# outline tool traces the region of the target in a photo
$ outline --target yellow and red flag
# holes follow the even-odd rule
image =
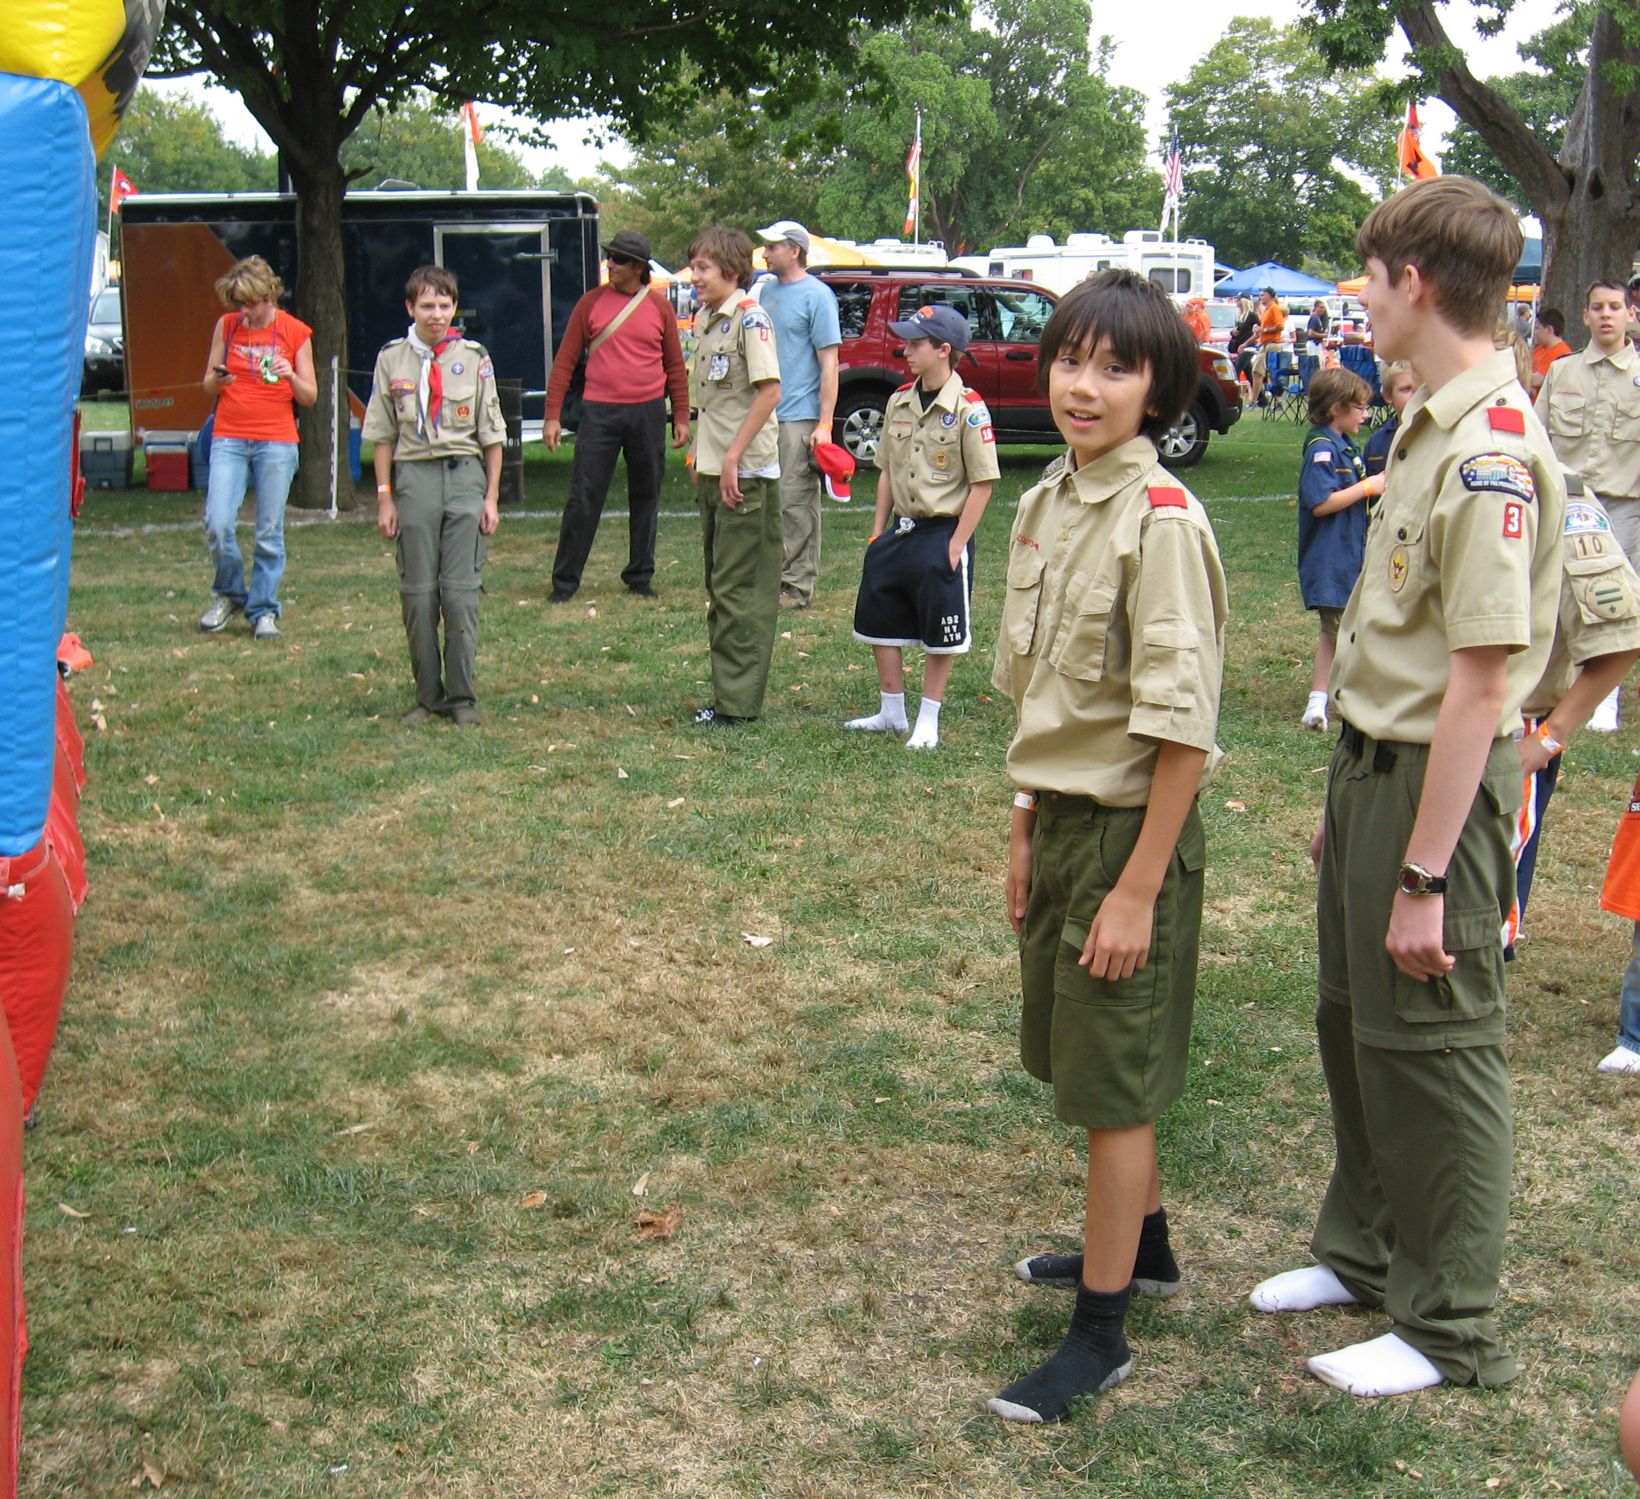
[[[909,197],[908,210],[903,229],[903,236],[910,237],[918,233],[920,228],[920,165],[922,152],[920,110],[917,117],[915,138],[907,159],[906,168],[909,185]]]
[[[130,196],[137,195],[138,191],[121,169],[115,166],[112,171],[110,190],[110,212],[118,212],[124,199]]]
[[[1426,155],[1421,145],[1421,128],[1414,103],[1409,102],[1406,122],[1399,136],[1398,145],[1398,159],[1401,172],[1411,180],[1421,180],[1439,176],[1439,169],[1431,158]]]

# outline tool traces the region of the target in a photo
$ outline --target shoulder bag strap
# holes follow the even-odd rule
[[[590,358],[606,340],[613,336],[636,309],[651,294],[648,285],[640,288],[600,333],[590,341],[586,349],[586,358]]]

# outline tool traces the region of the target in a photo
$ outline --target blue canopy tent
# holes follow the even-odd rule
[[[1272,288],[1279,299],[1336,295],[1336,286],[1274,262],[1265,262],[1238,272],[1216,283],[1213,294],[1220,297],[1255,295],[1266,287]]]

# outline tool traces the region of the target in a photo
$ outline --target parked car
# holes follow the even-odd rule
[[[986,400],[998,443],[1054,444],[1058,441],[1046,400],[1037,390],[1038,343],[1058,297],[1052,291],[1028,281],[978,277],[962,272],[829,267],[814,272],[838,297],[842,342],[839,352],[839,394],[833,422],[837,437],[863,466],[875,460],[887,398],[907,379],[902,342],[889,331],[889,322],[906,320],[920,307],[941,302],[959,309],[969,320],[972,342],[957,364],[957,373]],[[1241,417],[1242,403],[1233,368],[1221,352],[1201,348],[1199,393],[1183,419],[1159,444],[1162,461],[1171,468],[1186,468],[1201,460],[1212,432],[1225,433]]]
[[[120,292],[117,287],[107,287],[96,294],[92,301],[89,323],[85,339],[81,394],[86,397],[101,391],[119,392],[125,389],[124,343]]]

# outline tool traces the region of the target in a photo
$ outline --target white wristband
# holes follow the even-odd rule
[[[1018,809],[1035,812],[1037,800],[1035,793],[1024,791],[1017,791],[1013,799],[1013,806]]]

